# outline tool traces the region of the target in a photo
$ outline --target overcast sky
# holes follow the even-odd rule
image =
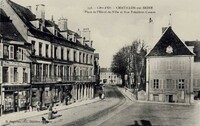
[[[31,5],[34,13],[35,11],[35,4],[45,4],[45,13],[46,19],[51,19],[52,15],[56,22],[61,17],[68,18],[68,28],[74,31],[85,28],[90,28],[91,32],[91,39],[94,41],[93,46],[96,50],[95,52],[100,54],[100,63],[101,67],[110,67],[111,62],[114,54],[123,46],[131,44],[131,42],[137,39],[144,40],[149,47],[152,47],[158,40],[161,36],[161,28],[167,26],[169,22],[169,14],[172,14],[171,24],[173,29],[180,39],[185,40],[195,40],[200,39],[200,4],[199,0],[161,0],[163,1],[157,0],[12,0],[23,6],[27,6]],[[84,12],[90,7],[92,7],[94,11],[96,7],[104,7],[108,6],[112,8],[112,10],[116,10],[115,8],[119,6],[137,7],[150,6],[154,8],[151,10],[156,12],[152,14],[138,14],[134,13],[124,14],[90,14]],[[149,27],[149,18],[153,18],[153,28]],[[153,42],[148,42],[149,34],[153,34]],[[132,11],[129,9],[123,9],[122,11]],[[144,11],[143,9],[140,11]]]

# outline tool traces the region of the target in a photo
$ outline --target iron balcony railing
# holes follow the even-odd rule
[[[40,76],[42,77],[38,76],[33,76],[32,79],[32,83],[44,82],[47,83],[63,82],[95,82],[96,80],[96,76],[76,76],[60,77],[50,77]]]

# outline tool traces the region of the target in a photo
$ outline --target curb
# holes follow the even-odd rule
[[[118,86],[118,88],[121,93],[132,101],[138,103],[143,103],[152,104],[156,104],[171,105],[181,105],[186,106],[197,105],[199,104],[195,104],[183,103],[173,103],[161,102],[147,101],[137,100],[133,97],[131,92],[127,89],[123,88],[119,88]],[[129,96],[128,93],[125,92],[129,92]],[[127,91],[122,91],[125,90]]]
[[[90,104],[95,103],[100,101],[100,100],[97,96],[96,98],[90,99],[90,102],[88,99],[88,102],[84,103],[82,103],[81,105],[81,101],[79,102],[80,104],[74,105],[73,107],[73,104],[68,105],[70,106],[65,106],[64,108],[60,108],[59,110],[59,106],[54,107],[58,110],[56,111],[61,111],[66,110],[71,108],[75,108],[76,107]],[[38,113],[34,114],[36,113],[31,113],[32,115],[25,117],[24,117],[17,119],[10,120],[10,121],[14,121],[21,120],[27,118],[36,117],[34,116],[44,115],[48,114],[48,110],[43,110],[45,111],[41,111],[41,113]],[[6,120],[1,119],[3,120],[0,120],[5,122],[1,124],[0,122],[0,126],[6,126],[10,124],[11,123],[4,121]],[[92,99],[94,101],[91,101]]]

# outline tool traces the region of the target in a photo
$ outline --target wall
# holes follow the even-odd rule
[[[148,68],[147,72],[148,80],[149,83],[147,87],[148,87],[147,93],[149,94],[149,100],[153,100],[165,102],[167,99],[166,95],[173,95],[173,100],[176,102],[189,102],[191,99],[189,93],[193,92],[193,82],[192,75],[193,57],[185,56],[177,56],[175,57],[148,57],[147,60],[148,60],[147,64]],[[180,79],[184,79],[185,81],[185,85],[184,89],[178,89],[178,80]],[[157,89],[156,90],[153,86],[153,80],[155,79],[159,79],[159,88]],[[172,81],[172,87],[167,87],[167,79],[171,79]],[[183,96],[184,96],[184,99],[180,100]],[[155,95],[159,94],[158,95],[158,96]],[[154,95],[155,97],[152,96]]]

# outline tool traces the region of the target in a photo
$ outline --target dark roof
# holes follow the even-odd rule
[[[195,53],[194,60],[196,62],[200,62],[200,41],[185,41],[185,44],[188,46],[194,46],[193,52]]]
[[[174,32],[171,27],[168,27],[166,31],[164,33],[160,39],[157,43],[149,53],[149,54],[146,55],[148,56],[166,56],[183,55],[194,55],[187,47],[178,37]],[[167,53],[166,51],[167,47],[171,46],[169,47],[171,47],[173,51],[171,52],[173,53]]]
[[[2,22],[6,22],[10,21],[9,16],[8,18],[6,14],[2,9],[1,7],[0,9],[0,21]]]
[[[59,40],[59,43],[62,42],[62,44],[68,44],[68,43],[72,45],[76,45],[83,48],[93,51],[95,50],[93,48],[82,45],[80,43],[76,43],[69,41],[65,38],[59,33],[58,32],[58,36],[53,35],[45,26],[43,29],[43,31],[40,31],[40,29],[35,28],[31,23],[30,21],[38,20],[37,18],[36,20],[36,15],[32,13],[29,9],[20,5],[9,0],[8,1],[8,2],[13,9],[22,20],[29,28],[29,31],[34,37],[42,39],[49,41],[58,42]],[[56,25],[57,28],[57,26],[54,22],[47,20],[45,20],[45,25],[50,26]],[[70,30],[66,31],[70,34],[71,33],[76,33]]]
[[[13,24],[12,23],[12,22],[2,9],[0,9],[0,17],[4,17],[2,18],[0,18],[0,33],[3,38],[8,40],[21,41],[25,42],[25,41],[21,35],[17,30]]]

